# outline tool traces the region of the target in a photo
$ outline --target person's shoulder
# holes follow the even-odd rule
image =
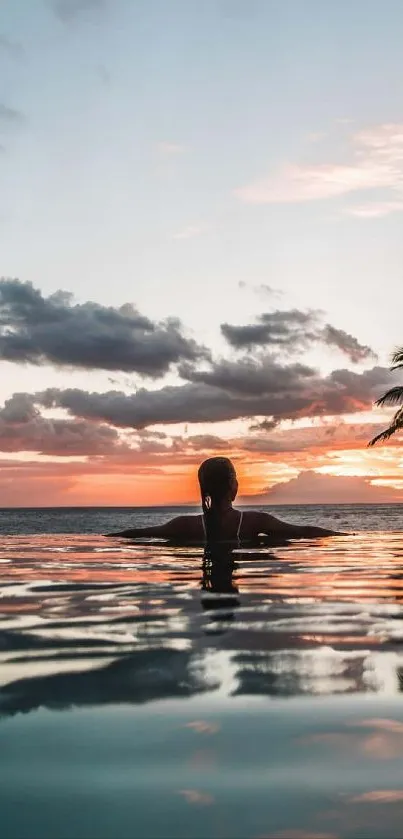
[[[262,521],[262,513],[256,510],[241,510],[242,516],[242,533],[246,533],[247,537],[249,535],[253,536],[258,529]]]
[[[265,520],[269,519],[276,518],[270,510],[251,510],[253,511],[248,511],[248,515],[250,515],[256,520]]]
[[[242,531],[253,538],[257,534],[263,531],[269,524],[273,525],[277,519],[268,512],[260,510],[248,510],[243,512],[243,516]]]
[[[267,514],[265,512],[257,510],[245,510],[247,511],[243,511],[243,520],[250,522],[260,521],[265,518]]]
[[[175,524],[175,528],[178,533],[182,532],[187,535],[196,532],[198,533],[202,525],[201,518],[203,517],[199,514],[184,514],[176,517],[172,520]]]
[[[203,517],[201,514],[195,514],[191,513],[187,514],[186,513],[177,517],[177,519],[182,521],[186,521],[190,523],[200,523],[200,522]]]

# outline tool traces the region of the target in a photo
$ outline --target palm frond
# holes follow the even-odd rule
[[[387,440],[395,433],[395,429],[392,429],[392,427],[389,427],[377,435],[372,439],[368,442],[368,447],[371,447],[381,441],[383,442]]]
[[[382,441],[383,442],[387,440],[394,434],[398,431],[403,429],[403,406],[395,414],[389,426],[384,430],[374,437],[368,444],[369,447],[374,446],[378,442]]]
[[[388,405],[394,405],[403,402],[403,386],[395,386],[389,390],[383,395],[377,399],[375,404],[378,406]]]
[[[391,367],[392,370],[396,369],[401,368],[403,367],[403,347],[396,349],[393,353],[391,357],[392,366]]]

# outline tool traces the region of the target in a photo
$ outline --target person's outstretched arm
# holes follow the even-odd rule
[[[311,538],[333,536],[348,535],[340,532],[315,526],[305,525],[296,525],[284,522],[267,513],[260,513],[261,521],[259,521],[259,528],[262,527],[262,533],[269,535],[276,535],[291,538]]]
[[[174,538],[183,535],[185,529],[184,520],[188,517],[184,516],[179,516],[164,524],[146,527],[132,528],[118,532],[115,532],[104,534],[104,536],[109,537],[137,538],[146,538],[150,537],[163,538]]]

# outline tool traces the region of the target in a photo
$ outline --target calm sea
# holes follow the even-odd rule
[[[133,526],[145,526],[151,524],[159,524],[177,515],[188,513],[201,512],[199,507],[182,506],[178,507],[88,507],[46,508],[12,508],[0,509],[0,534],[36,534],[53,533],[100,534]],[[402,529],[402,504],[363,505],[345,504],[347,505],[281,505],[273,507],[263,506],[243,507],[242,509],[255,509],[268,511],[280,518],[294,523],[315,524],[340,530],[358,530],[373,531]]]
[[[395,839],[401,835],[403,816],[403,554],[400,506],[275,507],[274,513],[291,521],[311,522],[354,531],[354,536],[296,542],[272,549],[222,551],[211,563],[203,563],[202,548],[172,548],[161,543],[144,545],[102,538],[103,531],[161,521],[179,510],[155,508],[0,510],[0,838],[5,839],[229,839],[335,839]]]

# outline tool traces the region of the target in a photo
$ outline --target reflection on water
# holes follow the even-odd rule
[[[44,693],[60,680],[60,698],[74,703],[74,684],[84,704],[86,691],[92,703],[99,688],[100,701],[123,701],[143,702],[152,699],[217,690],[225,676],[227,694],[282,696],[364,692],[398,693],[401,689],[400,668],[403,663],[403,575],[400,571],[402,552],[399,536],[366,536],[364,541],[357,537],[314,544],[297,543],[273,549],[227,550],[205,558],[200,548],[171,548],[164,545],[109,544],[99,537],[35,537],[13,537],[3,540],[0,612],[1,709],[8,708],[10,694],[18,711],[17,695],[30,695],[40,687],[41,704],[46,703]],[[220,655],[221,668],[214,667],[215,653]]]
[[[7,757],[0,765],[0,806],[7,811],[7,837],[72,836],[218,837],[299,836],[394,837],[401,813],[403,795],[396,773],[403,754],[403,572],[400,534],[367,533],[361,536],[246,550],[224,550],[204,557],[202,549],[109,542],[97,536],[16,536],[3,538],[0,555],[0,753]],[[67,810],[68,796],[79,792],[87,802],[81,815]],[[113,809],[119,799],[119,817],[106,818],[102,801]],[[28,809],[12,808],[24,787]],[[133,832],[133,806],[140,822],[137,833]],[[161,818],[152,802],[159,795]]]

